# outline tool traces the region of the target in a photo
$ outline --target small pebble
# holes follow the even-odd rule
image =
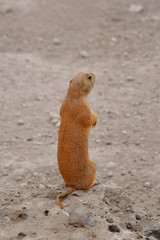
[[[128,76],[130,77],[127,77],[127,81],[132,82],[130,81],[134,81],[134,78],[132,76]]]
[[[114,37],[112,37],[111,40],[113,42],[117,42],[117,39]]]
[[[107,222],[109,223],[113,223],[113,219],[111,217],[107,216],[106,219]]]
[[[21,183],[22,188],[23,187],[27,186],[27,183]]]
[[[71,208],[69,208],[67,212],[69,213],[69,224],[73,225],[76,224],[82,224],[83,218],[85,217],[85,213],[83,209],[75,207]]]
[[[26,125],[25,129],[28,130],[31,128],[30,124]]]
[[[107,140],[106,145],[112,145],[112,142],[108,141]]]
[[[8,176],[7,170],[6,172],[5,170],[2,174],[2,176]]]
[[[107,67],[106,69],[103,70],[104,73],[107,73],[108,71]]]
[[[108,177],[112,177],[113,176],[113,172],[111,171],[110,170],[107,174]]]
[[[37,94],[36,99],[37,101],[41,101],[42,100],[42,96],[38,95]]]
[[[90,43],[94,42],[93,41],[93,39],[89,38],[88,41]]]
[[[19,120],[18,120],[17,124],[20,125],[24,125],[24,121],[25,120],[21,119]]]
[[[59,121],[59,119],[53,119],[52,122],[53,124],[57,124]]]
[[[116,165],[114,162],[110,161],[109,161],[107,165],[109,167],[115,167]]]
[[[54,38],[53,40],[53,44],[58,45],[62,44],[61,43],[59,39],[58,38]]]
[[[147,182],[144,183],[144,186],[149,188],[151,185],[151,183],[147,181]]]
[[[56,189],[54,188],[53,188],[47,193],[46,198],[48,198],[52,200],[55,200],[57,195]]]
[[[155,21],[160,20],[160,18],[159,17],[155,15],[156,16],[152,16],[151,19],[151,20]]]
[[[58,113],[54,112],[50,112],[49,114],[50,120],[56,119],[60,119],[60,115]]]
[[[121,132],[126,135],[128,133],[126,132],[128,131],[124,130]]]
[[[99,222],[95,220],[93,220],[89,218],[84,218],[82,221],[83,226],[84,225],[87,225],[93,227],[99,224]]]
[[[152,237],[154,236],[150,236],[146,239],[151,240],[157,240],[157,238]]]
[[[88,52],[86,51],[81,51],[80,54],[82,58],[88,58],[89,56]]]
[[[39,138],[43,137],[42,136],[42,134],[38,133],[37,136]]]
[[[143,6],[139,5],[131,4],[129,8],[130,13],[131,12],[138,13],[143,11],[144,10]]]
[[[103,140],[101,139],[97,139],[96,142],[97,143],[101,142]]]
[[[43,190],[46,188],[43,184],[39,184],[39,188]]]
[[[145,117],[141,117],[140,119],[141,121],[145,121],[147,119]]]
[[[48,48],[47,46],[47,51],[49,51],[49,52],[53,50],[53,48],[49,46]]]
[[[129,118],[131,115],[127,113],[126,112],[125,117]]]
[[[11,219],[7,216],[5,216],[2,220],[2,222],[6,223],[10,223],[11,221]]]
[[[124,52],[124,56],[126,57],[130,55],[129,54],[128,52]]]

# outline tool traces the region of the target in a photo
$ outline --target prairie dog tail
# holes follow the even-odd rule
[[[65,206],[61,203],[61,199],[62,199],[68,195],[76,190],[77,189],[75,189],[71,187],[67,187],[62,193],[58,194],[56,199],[57,201],[58,206],[61,206],[59,207],[63,209],[64,207]]]

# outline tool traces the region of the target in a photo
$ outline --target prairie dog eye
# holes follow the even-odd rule
[[[88,79],[92,79],[92,76],[89,76]]]

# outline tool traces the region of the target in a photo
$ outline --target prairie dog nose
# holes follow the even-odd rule
[[[93,80],[95,83],[95,75],[92,73],[91,73],[88,78],[89,79]]]

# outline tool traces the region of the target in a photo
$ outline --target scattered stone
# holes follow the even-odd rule
[[[143,6],[139,5],[131,4],[129,8],[130,13],[131,12],[138,13],[143,11],[144,10]]]
[[[128,222],[127,224],[126,222],[126,226],[128,230],[129,229],[132,231],[138,232],[143,230],[142,225],[138,224],[132,224]]]
[[[155,15],[156,16],[152,16],[151,19],[151,20],[155,21],[160,20],[160,18],[159,17]]]
[[[27,183],[21,183],[22,188],[23,187],[27,186]]]
[[[110,161],[107,163],[107,166],[111,168],[111,167],[115,167],[116,165],[114,162]]]
[[[110,232],[120,232],[120,230],[118,226],[114,225],[109,225],[108,228]]]
[[[31,137],[29,138],[27,138],[26,141],[30,141],[28,142],[33,141],[33,138]]]
[[[74,225],[74,224],[78,224],[82,225],[83,219],[85,217],[85,213],[83,209],[75,207],[72,207],[74,208],[70,208],[68,211],[69,215],[69,224]]]
[[[7,216],[6,216],[2,218],[2,222],[6,223],[10,223],[11,221],[11,219]]]
[[[37,94],[36,99],[37,101],[41,101],[42,100],[42,96],[38,95]]]
[[[54,38],[53,40],[53,44],[58,45],[62,44],[61,43],[59,39],[58,38]]]
[[[43,190],[46,188],[43,184],[39,184],[39,188]]]
[[[49,114],[50,120],[56,119],[60,119],[60,115],[58,113],[54,112],[50,112]]]
[[[112,177],[113,176],[113,172],[111,171],[110,170],[107,174],[108,177]]]
[[[42,134],[38,133],[37,136],[39,138],[43,137],[42,136]]]
[[[147,119],[145,117],[141,117],[140,119],[141,121],[145,121]]]
[[[8,172],[5,170],[2,172],[2,176],[8,176]]]
[[[16,140],[17,139],[13,137],[12,140],[12,142],[15,142]]]
[[[132,227],[133,231],[138,232],[143,230],[143,229],[142,225],[138,224],[133,224]]]
[[[36,145],[42,145],[42,142],[34,141],[32,142]]]
[[[123,130],[122,133],[126,135],[127,135],[127,131],[125,130]]]
[[[155,238],[152,236],[148,237],[147,236],[146,240],[157,240],[157,238]]]
[[[111,40],[113,42],[117,42],[117,39],[114,37],[112,37]]]
[[[102,141],[102,139],[96,139],[96,143],[98,143]]]
[[[25,120],[21,119],[19,120],[18,120],[17,124],[20,125],[24,125],[24,121]]]
[[[52,200],[55,200],[57,196],[57,193],[55,188],[54,188],[48,192],[46,196],[46,198],[48,198]]]
[[[150,188],[151,187],[151,183],[148,181],[144,183],[144,186]]]
[[[9,4],[5,4],[3,6],[3,3],[0,7],[0,13],[4,14],[7,13],[12,13],[13,11],[12,5],[11,7]],[[5,1],[3,2],[5,3]]]
[[[132,76],[128,76],[130,77],[127,77],[127,81],[129,82],[134,81],[134,78]]]
[[[136,220],[143,220],[141,219],[145,218],[145,214],[141,209],[137,208],[135,210],[135,216]]]
[[[25,129],[28,130],[31,128],[30,124],[26,125]]]
[[[53,48],[49,46],[48,48],[47,46],[47,51],[51,52],[53,49]]]
[[[82,58],[88,58],[89,56],[88,52],[86,51],[81,51],[80,54]]]
[[[108,217],[107,215],[106,220],[108,223],[113,223],[113,217],[112,219],[109,215]]]
[[[160,238],[160,221],[155,221],[152,225],[147,227],[146,229],[145,227],[144,235],[148,237],[146,238],[147,240],[150,239],[149,240],[153,238],[151,238],[149,237],[154,237],[153,239],[156,238],[154,239],[159,240]]]
[[[108,71],[107,67],[106,69],[103,70],[104,73],[107,73]]]
[[[119,207],[116,206],[112,208],[112,211],[115,212],[119,212],[120,211]],[[118,200],[117,199],[117,201],[118,201]]]
[[[99,224],[99,222],[95,220],[93,220],[89,218],[84,218],[82,221],[83,226],[84,225],[87,225],[93,227]]]
[[[39,37],[38,36],[37,41],[42,42],[44,41],[43,38]]]
[[[93,41],[93,39],[89,38],[88,41],[90,43],[94,42]]]
[[[127,57],[129,56],[129,53],[128,52],[124,52],[124,56]],[[126,40],[128,40],[127,38]]]
[[[54,124],[57,124],[59,121],[59,119],[56,119],[56,118],[52,120],[53,125]]]
[[[28,215],[23,211],[17,210],[13,212],[10,212],[9,214],[12,221],[19,221],[27,219]]]
[[[14,179],[18,182],[22,180],[22,177],[19,176]]]
[[[112,142],[108,141],[107,140],[106,145],[112,145]]]

